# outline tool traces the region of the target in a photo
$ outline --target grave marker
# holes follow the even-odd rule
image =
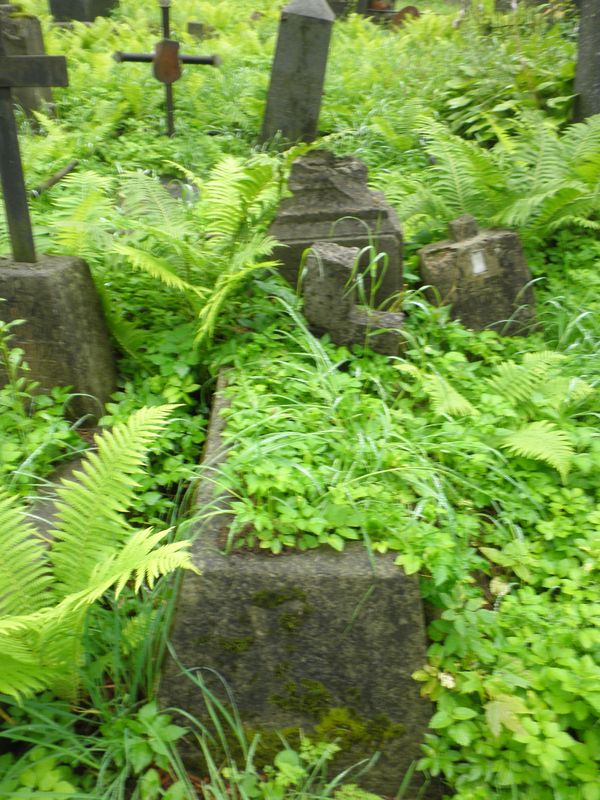
[[[0,6],[0,33],[6,56],[25,55],[45,55],[45,49],[40,22],[36,17],[20,13],[20,9],[16,6]],[[17,87],[12,93],[12,98],[25,112],[28,116],[32,116],[33,111],[52,110],[52,93],[50,87]]]
[[[284,246],[275,248],[274,255],[281,263],[280,272],[295,287],[298,283],[304,252],[316,241],[323,242],[327,241],[348,247],[358,247],[364,251],[359,264],[363,270],[376,253],[385,253],[384,257],[380,259],[377,280],[378,285],[371,299],[372,285],[367,275],[365,282],[365,295],[373,307],[380,307],[402,288],[402,233],[397,216],[382,193],[371,191],[367,184],[368,176],[366,164],[353,157],[339,158],[326,150],[314,150],[294,161],[288,185],[294,195],[281,202],[269,234]]]
[[[575,84],[577,95],[575,106],[575,119],[581,121],[593,115],[600,113],[600,3],[596,0],[581,0],[578,42],[578,51]]]
[[[433,710],[410,675],[426,663],[426,640],[423,607],[416,575],[405,575],[390,553],[370,555],[363,543],[349,542],[341,553],[325,547],[303,552],[291,550],[284,556],[242,551],[224,555],[220,549],[230,516],[226,498],[214,498],[219,486],[213,475],[227,455],[222,439],[225,401],[222,394],[225,381],[221,375],[209,425],[203,462],[206,478],[200,484],[194,503],[200,512],[191,557],[203,575],[184,574],[170,639],[180,662],[198,675],[222,702],[229,703],[221,679],[225,680],[235,699],[236,708],[249,740],[259,733],[262,741],[275,741],[276,753],[282,746],[275,731],[288,728],[286,735],[299,731],[315,740],[336,738],[356,726],[362,733],[348,737],[331,767],[330,777],[381,750],[381,757],[373,769],[360,777],[361,787],[393,798],[413,761],[417,758]],[[183,676],[177,663],[168,657],[160,690],[161,705],[182,708],[210,727],[202,695],[195,684]],[[191,742],[183,755],[191,769],[198,769],[199,753]],[[415,773],[409,787],[410,797],[427,797],[417,789],[423,778]],[[206,507],[218,507],[223,513],[205,514]]]
[[[0,37],[0,175],[13,254],[15,261],[32,263],[36,261],[32,232],[12,101],[11,90],[15,88],[34,87],[66,86],[68,83],[65,58],[60,56],[32,55],[6,56],[2,35]]]
[[[306,268],[302,286],[304,299],[304,314],[312,331],[318,335],[329,334],[332,342],[339,345],[366,344],[377,352],[393,356],[398,354],[401,340],[401,329],[404,317],[401,313],[385,312],[359,306],[357,289],[359,249],[343,247],[330,242],[316,242],[312,247],[306,260]]]
[[[535,298],[530,284],[532,279],[525,261],[518,233],[506,230],[479,230],[476,220],[471,215],[465,215],[449,223],[451,239],[432,244],[420,249],[421,277],[428,288],[428,297],[432,303],[452,305],[451,317],[462,321],[467,328],[478,330],[491,328],[510,335],[526,333],[535,321]]]
[[[0,295],[5,301],[0,306],[0,313],[7,322],[22,318],[26,322],[15,330],[14,343],[25,351],[25,359],[29,364],[31,378],[39,382],[40,390],[48,392],[56,385],[70,385],[79,396],[72,405],[73,416],[88,415],[95,419],[101,416],[103,403],[114,389],[115,373],[110,344],[98,297],[86,262],[76,258],[36,257],[11,94],[13,88],[36,86],[67,86],[66,59],[58,56],[6,56],[0,35],[0,174],[5,207],[14,260],[0,259]]]
[[[83,22],[93,22],[97,16],[109,16],[111,12],[118,4],[118,0],[49,0],[50,9],[54,19],[58,22],[69,22],[73,20]]]
[[[262,143],[279,133],[290,142],[302,141],[309,142],[316,138],[332,27],[335,18],[326,0],[293,0],[282,10],[275,54],[272,67],[261,136]]]
[[[170,39],[170,0],[158,0],[161,8],[163,39],[156,44],[154,53],[130,53],[118,51],[114,55],[115,60],[119,62],[140,62],[153,64],[154,77],[165,85],[166,105],[167,135],[172,136],[175,131],[174,126],[173,93],[172,84],[181,77],[181,64],[208,65],[217,66],[222,62],[218,55],[206,56],[188,56],[179,54],[179,42]]]

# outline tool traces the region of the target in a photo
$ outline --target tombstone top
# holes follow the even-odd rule
[[[283,14],[292,14],[302,16],[310,17],[327,21],[335,21],[335,15],[326,1],[327,0],[291,0],[283,9]]]
[[[381,193],[370,190],[367,185],[368,175],[366,164],[353,157],[337,157],[327,150],[314,150],[299,158],[293,163],[288,185],[293,194],[292,198],[283,200],[276,219],[281,222],[299,218],[304,222],[318,220],[339,219],[345,216],[363,219],[380,219],[383,227],[380,232],[392,230],[396,235],[401,236],[400,226],[395,214]]]
[[[469,214],[465,214],[450,222],[448,227],[449,227],[450,238],[455,242],[466,240],[477,236],[479,232],[479,227],[475,218]]]

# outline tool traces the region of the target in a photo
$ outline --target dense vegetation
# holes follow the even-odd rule
[[[29,0],[25,6],[43,17],[48,52],[68,54],[70,88],[56,91],[57,116],[38,115],[37,129],[20,119],[27,181],[35,186],[75,157],[78,170],[31,203],[39,250],[84,256],[92,267],[119,352],[120,385],[100,425],[112,428],[89,465],[83,496],[63,491],[62,522],[52,556],[37,559],[20,509],[61,459],[88,446],[78,431],[87,421],[68,422],[68,388],[33,398],[21,351],[11,347],[12,327],[0,326],[0,354],[10,381],[0,392],[0,537],[13,558],[0,565],[0,797],[186,799],[202,786],[205,794],[276,800],[295,794],[358,796],[322,777],[335,746],[305,741],[298,753],[286,747],[265,772],[252,762],[254,749],[237,730],[245,760],[223,768],[211,759],[212,745],[234,721],[215,704],[216,735],[191,724],[206,755],[202,778],[184,772],[176,747],[185,731],[155,707],[156,667],[165,648],[174,585],[154,577],[185,563],[187,490],[197,471],[214,382],[220,368],[229,367],[227,438],[237,443],[217,480],[235,496],[230,546],[343,548],[347,540],[362,540],[375,552],[391,551],[407,573],[418,573],[431,616],[429,662],[414,676],[437,705],[419,769],[444,779],[446,791],[462,800],[599,800],[600,641],[598,604],[600,305],[600,117],[570,126],[577,27],[566,5],[502,16],[478,8],[458,26],[454,7],[441,1],[401,30],[391,31],[355,16],[335,25],[318,145],[366,160],[373,187],[383,189],[400,214],[407,240],[404,290],[396,303],[407,315],[402,356],[391,360],[358,346],[349,351],[313,337],[303,322],[299,298],[274,273],[267,228],[283,191],[290,163],[305,147],[256,146],[279,12],[278,4],[260,10],[252,0],[196,4],[181,0],[173,8],[173,31],[187,52],[219,52],[223,68],[194,67],[175,85],[177,137],[163,137],[163,93],[146,65],[116,64],[114,50],[149,51],[158,35],[158,7],[125,0],[111,18],[69,28],[52,27],[43,0]],[[525,339],[469,330],[423,299],[415,254],[418,247],[444,235],[448,221],[461,213],[474,213],[482,224],[513,227],[521,232],[536,285],[539,329]],[[100,532],[104,538],[79,574],[72,573],[77,549]],[[200,45],[186,33],[186,22],[199,16],[212,32]]]

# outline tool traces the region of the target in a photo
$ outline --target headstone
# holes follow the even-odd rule
[[[43,257],[38,260],[35,251],[11,94],[13,88],[40,86],[68,85],[65,57],[39,55],[6,56],[0,36],[0,175],[13,256],[13,260],[0,259],[0,294],[5,300],[0,306],[0,316],[7,323],[21,318],[27,322],[14,331],[14,344],[23,349],[30,368],[30,377],[40,383],[40,389],[48,391],[57,385],[70,385],[78,396],[70,407],[74,416],[85,414],[96,420],[102,413],[102,404],[114,389],[115,371],[108,335],[93,282],[86,263],[76,258]]]
[[[315,150],[295,160],[288,183],[293,196],[282,201],[269,233],[284,246],[275,248],[274,255],[282,264],[280,268],[283,275],[295,288],[298,284],[304,253],[314,242],[333,242],[346,247],[358,247],[364,252],[359,262],[362,272],[375,253],[384,253],[385,257],[381,259],[375,288],[367,275],[365,282],[365,295],[372,307],[379,308],[402,289],[402,233],[397,216],[382,193],[372,191],[367,187],[368,174],[366,165],[358,159],[351,157],[337,157],[326,150]]]
[[[318,123],[326,69],[330,39],[334,15],[326,0],[293,0],[282,10],[275,54],[272,67],[261,136],[261,141],[266,141],[279,133],[286,141],[311,141],[318,135]]]
[[[480,230],[473,216],[465,215],[450,223],[451,240],[430,244],[419,251],[422,281],[426,284],[430,301],[437,304],[452,304],[451,317],[462,321],[466,327],[476,330],[491,328],[508,335],[527,333],[535,321],[535,299],[531,283],[532,278],[526,263],[518,233],[506,230]]]
[[[354,4],[351,0],[328,0],[328,4],[336,17],[342,17],[348,14]]]
[[[270,759],[282,748],[275,731],[283,729],[291,744],[297,741],[299,728],[315,741],[338,739],[345,753],[332,765],[332,775],[380,750],[383,754],[373,770],[358,781],[366,788],[393,797],[411,763],[420,757],[420,748],[431,714],[431,705],[423,699],[410,674],[426,662],[426,641],[418,580],[394,565],[393,555],[370,557],[362,544],[350,543],[342,553],[324,549],[273,556],[259,552],[240,552],[225,556],[219,549],[228,517],[205,515],[194,539],[192,559],[203,575],[184,575],[171,638],[178,660],[201,676],[222,701],[229,702],[215,672],[228,683],[249,742],[260,733],[265,758]],[[168,660],[160,691],[161,704],[182,708],[209,725],[201,694],[194,684],[182,676],[176,662]],[[212,471],[224,457],[221,440],[223,399],[218,393],[208,432],[208,444],[204,461]],[[209,479],[200,486],[198,506],[214,501],[214,481]],[[198,752],[188,752],[187,757],[197,770]]]
[[[49,0],[50,11],[57,22],[68,22],[72,20],[84,22],[93,22],[97,16],[108,16],[118,6],[118,0]]]
[[[575,90],[577,94],[575,105],[575,117],[579,122],[600,112],[600,3],[596,0],[581,0],[578,42],[578,52],[575,83]]]
[[[41,55],[46,53],[40,22],[38,18],[33,16],[0,10],[0,32],[4,49],[4,53],[8,56]],[[51,87],[22,87],[14,89],[12,95],[13,99],[25,112],[30,117],[34,111],[43,111],[47,113],[52,110],[53,97]]]
[[[47,393],[55,386],[72,386],[75,395],[68,405],[69,416],[76,418],[84,416],[96,421],[103,413],[103,406],[115,389],[116,375],[112,350],[98,295],[87,264],[79,258],[42,256],[36,263],[24,265],[0,257],[0,296],[6,301],[0,304],[0,318],[7,322],[22,318],[26,322],[13,330],[13,343],[24,350],[24,358],[30,366],[29,378],[40,382],[39,391]]]
[[[329,334],[332,342],[339,345],[366,344],[373,350],[388,355],[397,355],[400,346],[403,317],[402,313],[384,312],[359,306],[357,286],[360,277],[358,266],[360,249],[343,247],[330,242],[315,242],[306,260],[306,268],[302,286],[304,298],[304,313],[311,329],[317,335]]]
[[[217,66],[221,64],[220,56],[191,56],[179,54],[179,43],[170,38],[170,0],[158,0],[161,11],[163,39],[156,44],[154,53],[132,53],[119,51],[113,54],[117,62],[129,62],[152,63],[154,77],[165,85],[165,102],[167,136],[173,136],[175,132],[174,119],[173,83],[181,77],[181,64],[188,64]]]

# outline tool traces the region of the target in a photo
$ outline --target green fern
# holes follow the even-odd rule
[[[257,270],[273,266],[275,262],[266,260],[275,243],[263,232],[281,194],[280,160],[261,154],[246,162],[231,156],[225,158],[215,166],[206,180],[202,180],[180,166],[172,163],[198,189],[199,197],[196,203],[176,202],[157,181],[139,174],[127,176],[123,188],[129,196],[124,206],[128,221],[127,241],[116,242],[114,250],[125,257],[133,269],[142,271],[183,294],[187,305],[197,321],[196,344],[209,342],[215,334],[222,313],[251,274]]]
[[[441,416],[461,416],[478,415],[478,410],[443,377],[435,373],[426,373],[413,365],[405,363],[396,365],[399,370],[409,374],[418,379],[431,402],[434,413]]]
[[[564,482],[568,475],[573,457],[575,453],[569,439],[568,435],[553,423],[546,420],[532,422],[518,430],[503,437],[500,446],[506,449],[513,454],[543,461],[556,469]]]
[[[63,480],[57,492],[57,518],[51,532],[56,541],[49,550],[37,539],[24,511],[14,499],[0,492],[0,545],[6,556],[0,568],[0,584],[4,588],[0,600],[0,692],[18,697],[46,688],[73,699],[77,690],[82,634],[88,609],[113,586],[118,595],[131,580],[136,591],[144,584],[151,586],[159,576],[181,567],[194,569],[188,551],[188,542],[161,543],[170,531],[134,530],[123,516],[133,499],[148,449],[164,426],[172,406],[143,408],[121,424],[96,439],[97,451],[88,453],[74,480]]]
[[[483,225],[518,227],[525,233],[539,238],[561,228],[572,227],[594,230],[600,228],[600,117],[595,117],[571,127],[560,135],[540,114],[522,114],[514,130],[503,135],[493,149],[487,150],[452,133],[442,124],[425,116],[418,121],[418,132],[433,163],[420,174],[404,177],[395,175],[386,180],[385,191],[398,208],[401,219],[411,230],[429,226],[432,235],[441,232],[441,223],[465,213],[474,214]]]

